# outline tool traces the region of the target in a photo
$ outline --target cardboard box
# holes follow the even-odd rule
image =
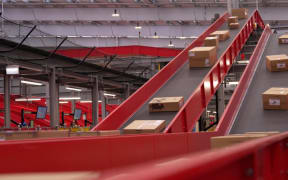
[[[274,87],[267,90],[263,93],[262,94],[263,108],[265,109],[269,109],[273,110],[277,109],[282,110],[288,110],[288,88],[282,88]]]
[[[288,44],[288,34],[283,34],[285,35],[281,35],[279,38],[278,36],[278,39],[279,44]]]
[[[236,29],[240,28],[240,24],[238,23],[230,23],[229,26],[230,29]]]
[[[214,46],[212,47],[196,47],[189,51],[189,60],[190,68],[197,67],[210,67],[215,64],[216,60],[217,60],[217,56],[216,47]]]
[[[36,131],[5,131],[7,132],[3,132],[5,133],[1,135],[5,135],[5,139],[8,140],[16,140],[31,139],[37,137],[37,135]]]
[[[102,131],[97,131],[99,137],[100,136],[109,136],[116,135],[120,135],[120,131],[118,130],[100,130]]]
[[[217,31],[215,31],[209,35],[212,36],[218,36],[220,41],[224,41],[228,39],[230,37],[230,33],[229,30],[221,30]]]
[[[232,16],[228,17],[227,21],[228,25],[231,23],[238,23],[238,17],[236,16]]]
[[[153,98],[149,103],[149,111],[152,112],[170,112],[177,111],[183,106],[184,102],[184,98],[182,97],[155,97],[157,98]]]
[[[232,9],[232,16],[237,16],[239,20],[240,19],[247,19],[248,17],[248,9],[244,8],[240,8],[236,9]]]
[[[267,135],[265,134],[237,134],[237,135],[219,136],[215,137],[211,137],[210,141],[211,143],[211,149],[221,148],[226,147],[237,144],[249,141],[250,140],[258,139],[260,138],[267,137]]]
[[[98,136],[98,132],[96,131],[91,131],[87,132],[70,132],[70,136],[72,137],[77,136]]]
[[[216,48],[217,49],[219,45],[219,37],[217,36],[213,37],[206,37],[204,41],[204,46],[209,47],[211,47],[215,46]]]
[[[269,136],[275,135],[281,133],[278,131],[270,131],[266,132],[247,132],[244,134],[263,134]]]
[[[288,69],[288,56],[284,54],[279,54],[281,55],[276,55],[266,56],[266,66],[268,70],[272,72],[275,71],[287,71]]]
[[[36,134],[36,138],[52,138],[67,137],[69,136],[69,131],[67,130],[46,130],[44,131],[37,131]]]
[[[149,133],[160,133],[165,127],[165,120],[134,120],[134,121],[124,128],[123,131],[124,134],[132,134]]]

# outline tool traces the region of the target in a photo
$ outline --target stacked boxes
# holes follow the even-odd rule
[[[288,110],[288,88],[285,88],[273,87],[267,90],[263,93],[262,94],[263,108],[265,109],[269,109],[276,110],[274,109],[284,110]]]
[[[221,30],[219,31],[215,31],[209,35],[212,36],[218,36],[220,41],[224,41],[230,37],[230,32],[227,30]]]
[[[123,131],[124,134],[132,134],[149,133],[160,133],[165,127],[165,120],[134,120],[134,121],[124,128]]]
[[[217,59],[217,55],[216,48],[215,46],[211,47],[196,47],[189,51],[189,60],[190,68],[197,67],[208,67],[213,66]]]
[[[226,147],[237,144],[242,143],[247,141],[261,138],[277,134],[280,132],[248,132],[250,133],[240,134],[236,134],[232,135],[224,136],[211,137],[210,141],[211,143],[211,149],[214,149]]]
[[[179,109],[183,106],[184,102],[184,98],[182,97],[155,97],[157,98],[153,98],[149,103],[149,111],[152,112],[164,112],[179,111]]]
[[[236,9],[232,9],[232,16],[237,16],[239,20],[240,19],[247,19],[248,17],[248,9],[244,8],[240,8]]]
[[[231,29],[237,29],[241,26],[240,25],[238,22],[238,17],[236,16],[232,16],[228,18],[228,27]]]
[[[283,34],[285,35],[281,35],[279,38],[278,36],[278,39],[279,44],[288,44],[288,34]]]
[[[276,55],[266,56],[266,66],[268,70],[272,72],[273,71],[287,71],[288,69],[288,56],[284,54],[279,54],[281,55]]]
[[[217,36],[213,37],[206,37],[204,41],[204,46],[208,47],[215,46],[216,48],[217,49],[219,45],[219,37]]]

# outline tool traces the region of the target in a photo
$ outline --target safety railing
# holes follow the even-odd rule
[[[219,126],[215,129],[221,134],[227,134],[230,129],[239,110],[241,103],[242,99],[243,100],[256,69],[257,65],[264,50],[266,44],[272,32],[268,25],[267,25],[264,30],[250,58],[249,63],[246,67],[241,77],[238,85],[235,90],[219,122]]]
[[[288,166],[287,162],[288,152],[288,132],[240,144],[227,148],[218,149],[218,150],[195,155],[182,156],[177,158],[163,160],[143,165],[120,171],[116,173],[111,172],[101,173],[100,178],[98,175],[98,180],[107,179],[120,180],[133,179],[150,180],[154,179],[161,180],[174,179],[181,180],[185,180],[189,179],[193,180],[204,179],[202,180],[210,179],[221,180],[219,179],[248,180],[260,179],[267,180],[285,180],[288,176],[287,172]]]
[[[264,29],[263,22],[257,10],[255,10],[247,22],[242,28],[235,38],[224,53],[222,55],[217,62],[211,69],[204,79],[189,98],[171,122],[166,128],[164,132],[166,133],[177,132],[191,132],[195,125],[198,120],[205,109],[218,88],[231,67],[236,57],[245,44],[253,30],[254,26],[254,22]]]
[[[177,71],[188,59],[188,51],[193,48],[202,45],[205,38],[221,26],[227,19],[229,15],[226,13],[216,21],[202,34],[180,53],[171,61],[159,72],[148,81],[140,88],[125,101],[102,121],[91,130],[103,130],[116,129],[120,128],[122,124],[126,122],[140,107],[170,79]]]

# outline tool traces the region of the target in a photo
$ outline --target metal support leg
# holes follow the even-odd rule
[[[5,74],[4,81],[4,97],[5,95],[4,99],[5,116],[5,120],[4,124],[5,128],[9,128],[11,127],[10,122],[11,122],[10,115],[10,76],[6,75]]]
[[[225,107],[225,99],[224,90],[224,86],[225,85],[221,84],[217,91],[216,96],[217,100],[216,104],[217,110],[217,118],[218,116],[217,120],[219,120],[221,117],[224,111]]]
[[[101,91],[100,96],[101,94],[101,102],[102,100],[101,104],[102,120],[106,117],[106,100],[104,95],[104,91]]]
[[[124,84],[126,85],[125,92],[125,99],[127,99],[130,95],[130,84],[128,83]]]
[[[93,83],[92,92],[92,126],[95,126],[98,122],[98,114],[99,108],[98,103],[99,97],[98,84],[98,80],[99,79],[95,78]]]
[[[56,78],[56,72],[54,67],[50,75],[49,84],[49,92],[50,110],[50,125],[51,127],[55,127],[59,126],[59,86],[57,85]]]

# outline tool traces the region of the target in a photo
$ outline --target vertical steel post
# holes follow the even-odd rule
[[[130,85],[131,84],[127,83],[125,85],[125,99],[127,99],[130,95]]]
[[[92,126],[95,126],[98,122],[98,113],[99,109],[98,102],[99,98],[98,83],[98,78],[96,78],[98,77],[94,78],[93,82],[92,91]]]
[[[6,75],[5,74],[4,81],[4,100],[5,116],[5,123],[4,121],[5,128],[9,128],[11,127],[10,110],[10,76]]]
[[[54,68],[50,69],[52,70],[50,74],[49,83],[49,90],[50,114],[50,125],[51,127],[55,127],[59,126],[59,87],[57,84],[56,79],[56,69]]]
[[[101,98],[101,102],[102,100],[101,104],[102,120],[106,117],[106,99],[104,95],[104,90],[102,90],[100,94]]]

